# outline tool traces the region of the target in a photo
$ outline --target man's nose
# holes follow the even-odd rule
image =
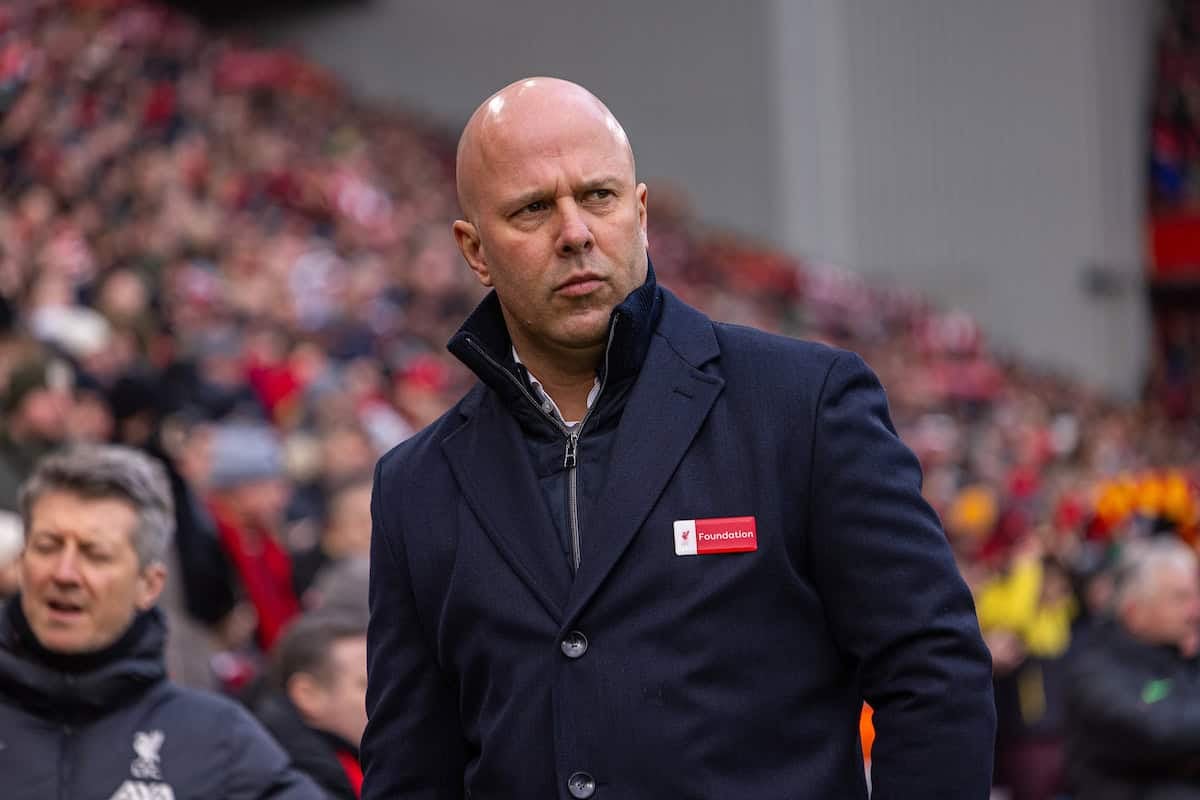
[[[590,251],[594,245],[594,237],[582,214],[573,199],[565,199],[560,204],[559,210],[562,222],[556,249],[560,256],[568,256],[580,254]]]
[[[64,584],[74,584],[79,581],[78,562],[78,557],[73,549],[64,549],[58,556],[54,566],[53,577],[56,582]]]

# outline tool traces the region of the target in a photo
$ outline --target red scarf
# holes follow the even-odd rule
[[[215,504],[212,510],[217,523],[221,544],[232,561],[247,595],[257,614],[259,646],[265,651],[269,651],[285,625],[300,612],[300,605],[294,593],[290,557],[268,532],[260,530],[252,531],[241,526]]]
[[[363,779],[363,772],[358,759],[353,753],[339,748],[336,752],[336,756],[346,775],[354,791],[356,797],[361,798]]]

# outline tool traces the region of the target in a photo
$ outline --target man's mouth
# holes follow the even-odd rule
[[[55,599],[47,600],[46,606],[51,610],[53,615],[61,617],[78,615],[83,612],[83,606],[73,602]]]
[[[584,296],[594,291],[603,284],[602,278],[594,273],[587,272],[574,275],[570,277],[556,288],[556,293],[570,297]]]

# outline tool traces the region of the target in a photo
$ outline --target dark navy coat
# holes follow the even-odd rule
[[[875,706],[874,797],[878,800],[987,800],[995,723],[990,664],[966,590],[934,513],[921,499],[919,464],[893,432],[882,387],[860,358],[850,353],[712,321],[662,290],[662,313],[620,418],[598,501],[581,508],[582,560],[573,576],[536,480],[522,429],[495,390],[479,384],[448,414],[380,460],[375,477],[370,592],[368,727],[362,744],[366,800],[476,800],[566,798],[762,800],[851,800],[868,797],[857,728],[863,698]],[[675,520],[754,516],[757,550],[723,555],[676,556]]]

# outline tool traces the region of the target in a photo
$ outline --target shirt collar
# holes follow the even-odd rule
[[[544,412],[550,414],[566,427],[571,428],[578,424],[580,420],[566,421],[554,400],[546,392],[542,384],[534,374],[528,370],[521,359],[514,345],[512,349],[512,356],[515,363],[523,368],[528,378],[529,383],[534,395]],[[596,377],[586,399],[586,410],[590,410],[599,394],[601,384],[599,377]]]

